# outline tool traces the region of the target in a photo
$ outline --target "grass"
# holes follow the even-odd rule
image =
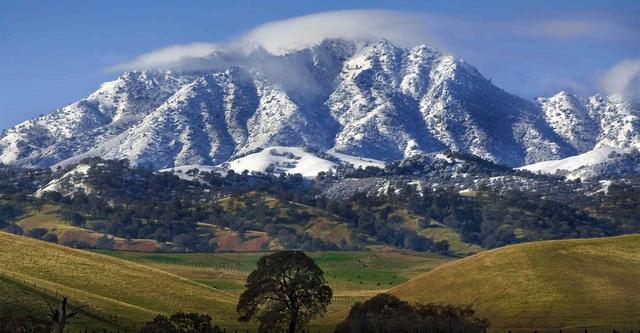
[[[53,244],[0,232],[0,270],[10,279],[24,286],[35,288],[51,295],[55,293],[68,296],[74,301],[90,305],[91,309],[99,313],[117,315],[123,323],[138,325],[159,313],[173,313],[178,309],[212,314],[219,322],[235,323],[235,297],[227,293],[164,271],[99,254],[67,248]]]
[[[0,302],[0,308],[6,308],[6,309],[23,316],[28,315],[39,318],[49,313],[48,303],[53,305],[60,301],[55,298],[55,292],[53,295],[36,287],[20,282],[14,280],[10,277],[0,275],[0,295],[2,295]],[[89,309],[81,312],[71,320],[72,327],[77,328],[84,328],[88,327],[104,329],[111,331],[123,330],[130,325],[126,324],[114,319],[105,314]],[[71,306],[77,306],[77,303],[72,303]]]
[[[58,243],[61,244],[73,240],[83,241],[89,244],[94,245],[103,234],[86,228],[76,227],[61,219],[59,215],[60,207],[52,204],[47,204],[38,209],[31,207],[28,209],[28,213],[17,221],[17,225],[27,232],[33,229],[40,228],[44,228],[58,237]],[[113,236],[115,248],[119,250],[153,251],[161,247],[157,241],[149,239],[136,239],[128,241],[123,238]]]
[[[415,254],[396,251],[378,252],[343,252],[332,251],[328,252],[307,252],[325,272],[325,277],[335,292],[345,295],[353,291],[364,291],[386,290],[449,261],[449,258],[430,254]],[[242,253],[151,253],[112,251],[102,251],[97,252],[171,272],[186,278],[195,279],[233,293],[239,293],[245,289],[243,285],[247,275],[254,269],[259,258],[266,254],[262,252]]]
[[[318,327],[330,327],[345,316],[352,304],[382,292],[390,292],[410,301],[462,304],[473,303],[480,314],[490,319],[494,330],[522,330],[563,328],[566,332],[575,327],[607,328],[640,327],[640,235],[606,238],[538,242],[516,245],[488,251],[459,260],[435,255],[387,251],[345,252],[312,252],[308,253],[323,270],[335,296],[326,316],[314,324]],[[131,327],[149,319],[155,314],[179,311],[192,311],[211,314],[218,324],[227,327],[241,327],[235,320],[234,308],[239,294],[244,290],[244,281],[264,252],[234,253],[152,253],[109,251],[86,252],[0,232],[0,271],[6,274],[0,283],[0,290],[11,302],[18,301],[33,311],[43,311],[43,297],[52,298],[54,294],[70,296],[73,301],[89,304],[92,310],[79,318],[75,325],[108,328]]]
[[[494,328],[523,329],[527,328],[616,327],[640,328],[640,235],[605,238],[537,242],[510,246],[485,252],[443,265],[393,289],[392,293],[408,301],[465,304],[474,304],[480,314],[490,319]]]
[[[391,215],[395,215],[401,218],[404,224],[407,229],[415,230],[419,234],[436,242],[446,240],[449,244],[449,253],[455,256],[466,256],[484,251],[485,249],[478,245],[468,243],[464,242],[458,233],[444,225],[432,220],[427,228],[420,226],[420,217],[411,213],[404,209],[398,209]]]
[[[243,253],[153,253],[109,251],[83,251],[20,236],[0,232],[0,274],[5,277],[0,281],[0,291],[33,312],[44,315],[46,311],[44,298],[52,300],[62,295],[68,296],[75,303],[89,304],[91,310],[73,322],[71,329],[116,329],[137,327],[157,314],[168,314],[178,311],[209,313],[217,324],[227,328],[242,327],[236,320],[235,306],[238,295],[243,291],[245,278],[255,267],[257,260],[266,253],[261,252]],[[331,327],[353,303],[377,294],[447,262],[449,258],[433,255],[422,255],[390,251],[386,252],[315,252],[309,253],[321,267],[336,296],[325,318],[315,323],[315,327]]]
[[[394,287],[451,260],[450,258],[429,254],[417,254],[394,251],[374,252],[307,252],[323,270],[328,283],[334,291],[334,298],[325,317],[314,324],[323,327],[330,327],[343,318],[345,313],[355,302],[363,300]],[[112,251],[99,251],[102,253],[169,272],[225,291],[237,297],[243,292],[246,276],[255,268],[257,261],[266,253],[166,253],[162,254]]]

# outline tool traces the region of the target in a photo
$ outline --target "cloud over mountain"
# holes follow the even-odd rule
[[[640,100],[640,58],[638,59],[626,60],[619,63],[614,66],[604,74],[600,84],[607,93],[624,96],[626,98],[636,100]]]
[[[249,32],[240,39],[242,44],[261,47],[273,54],[282,54],[316,45],[326,39],[343,39],[353,41],[371,41],[386,39],[399,46],[412,46],[430,42],[427,37],[427,23],[429,19],[427,15],[396,11],[374,10],[350,10],[319,13],[265,24]]]
[[[310,47],[328,39],[339,39],[368,42],[386,39],[395,45],[408,47],[426,43],[433,45],[436,42],[427,40],[427,15],[396,11],[376,10],[347,10],[320,13],[267,23],[257,27],[236,39],[221,43],[196,43],[181,45],[175,45],[151,51],[124,63],[109,67],[111,71],[166,69],[175,70],[191,70],[210,69],[232,65],[243,65],[257,61],[254,53],[261,49],[272,55],[280,55]]]

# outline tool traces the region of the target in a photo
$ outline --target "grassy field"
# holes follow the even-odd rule
[[[316,328],[329,327],[344,317],[353,303],[383,292],[390,292],[412,302],[433,302],[463,304],[473,303],[479,313],[492,321],[492,331],[558,329],[582,331],[584,326],[591,327],[590,332],[609,331],[615,327],[627,331],[640,328],[640,235],[605,238],[539,242],[516,245],[484,252],[458,260],[430,254],[416,254],[393,251],[341,252],[312,252],[308,253],[324,271],[335,295],[326,317],[313,324]],[[90,305],[90,309],[74,322],[75,328],[99,328],[116,329],[138,325],[158,313],[171,313],[177,311],[195,311],[212,315],[216,322],[227,328],[240,327],[236,321],[234,309],[238,295],[243,291],[245,279],[263,253],[152,253],[109,251],[81,251],[23,237],[0,233],[0,292],[9,304],[21,304],[30,311],[41,312],[47,308],[43,299],[52,299],[57,295],[69,295],[72,300]]]
[[[640,235],[605,238],[537,242],[511,246],[485,252],[443,265],[432,271],[411,280],[393,289],[392,293],[404,299],[417,302],[434,302],[466,304],[473,303],[481,315],[488,317],[492,322],[494,328],[566,328],[587,326],[605,328],[628,328],[622,331],[640,328]]]
[[[8,276],[2,276],[0,273],[0,294],[2,298],[0,302],[0,307],[5,307],[15,313],[22,315],[30,315],[39,318],[44,314],[48,314],[49,310],[47,304],[54,304],[59,301],[55,297],[55,292],[52,294],[32,285],[17,281]],[[108,314],[103,313],[90,309],[87,311],[82,312],[76,317],[72,321],[74,327],[79,328],[91,327],[94,328],[102,328],[111,331],[123,330],[130,327],[130,323],[125,323],[114,318],[110,318]],[[71,306],[77,306],[77,303],[72,303]]]
[[[450,258],[432,254],[422,255],[391,251],[382,252],[312,252],[308,253],[325,273],[325,277],[334,292],[334,299],[325,317],[315,324],[329,326],[342,319],[345,311],[349,309],[353,303],[364,300],[372,296],[390,289],[451,260]],[[180,253],[149,253],[110,251],[98,251],[101,253],[166,271],[224,291],[238,297],[243,290],[246,277],[255,267],[257,260],[266,253],[194,253],[190,254]]]
[[[158,313],[169,313],[179,309],[211,314],[219,321],[231,323],[235,321],[235,297],[229,294],[197,282],[150,267],[99,254],[67,248],[53,244],[0,232],[0,272],[9,280],[14,281],[16,293],[20,289],[37,290],[50,296],[57,294],[69,296],[74,301],[89,305],[92,313],[98,313],[101,317],[118,316],[118,321],[125,325],[140,324]],[[14,297],[26,297],[34,303],[42,300],[20,293]]]
[[[180,311],[192,311],[211,314],[216,322],[227,328],[243,326],[236,322],[235,306],[237,297],[244,289],[244,282],[249,272],[254,269],[257,260],[266,253],[173,254],[108,251],[88,252],[64,247],[24,237],[0,233],[0,273],[4,273],[2,286],[11,297],[32,310],[42,312],[46,305],[42,297],[52,298],[56,295],[66,295],[76,302],[90,305],[91,311],[75,322],[73,328],[113,328],[138,326],[156,314]],[[326,317],[316,323],[316,327],[332,326],[353,303],[387,290],[449,261],[449,258],[433,255],[420,255],[397,252],[319,252],[310,254],[325,272],[326,277],[336,296]]]
[[[340,295],[357,294],[361,291],[371,291],[386,290],[405,282],[409,279],[447,262],[452,259],[432,254],[420,255],[394,251],[385,252],[307,252],[325,272],[325,277],[336,293]],[[244,290],[244,282],[248,274],[254,269],[259,258],[266,254],[262,252],[245,253],[150,253],[111,251],[95,251],[97,252],[164,270],[237,294]]]

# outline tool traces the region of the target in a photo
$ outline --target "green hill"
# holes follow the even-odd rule
[[[235,325],[235,298],[227,293],[197,282],[157,269],[104,255],[64,247],[28,238],[0,232],[0,273],[4,279],[0,284],[5,291],[22,304],[45,304],[42,295],[49,298],[55,295],[65,295],[75,302],[90,305],[90,312],[84,317],[99,317],[118,322],[120,326],[130,327],[148,320],[158,313],[172,313],[178,311],[190,311],[211,314],[217,322],[228,323],[229,326]],[[104,325],[98,320],[93,320],[93,324]]]
[[[448,263],[396,287],[390,292],[408,301],[463,304],[473,304],[480,314],[490,319],[494,328],[559,328],[582,327],[635,328],[640,327],[640,234],[616,237],[535,242],[510,246],[480,253],[476,255]]]

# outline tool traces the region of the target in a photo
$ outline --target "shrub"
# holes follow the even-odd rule
[[[145,324],[140,331],[140,333],[222,333],[222,330],[217,326],[212,324],[212,320],[211,316],[194,313],[183,313],[179,312],[168,317],[161,315],[156,316],[153,320],[146,323]]]
[[[471,306],[463,306],[428,304],[418,304],[412,305],[390,294],[380,294],[362,303],[357,303],[353,305],[347,318],[336,327],[335,333],[363,333],[367,332],[390,333],[429,332],[454,332],[477,333],[484,332],[490,325],[489,321],[484,318],[477,317]]]

